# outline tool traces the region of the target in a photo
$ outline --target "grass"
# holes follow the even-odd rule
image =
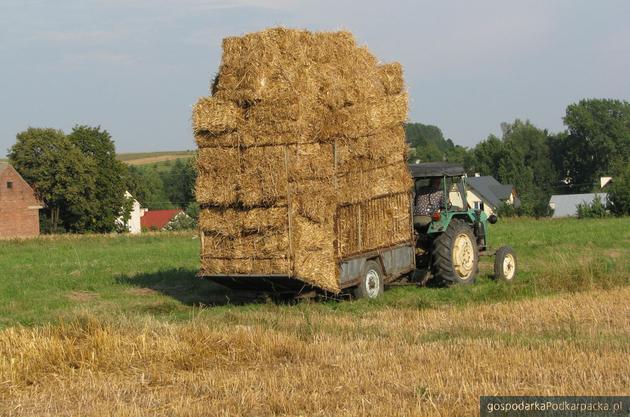
[[[280,305],[234,294],[195,278],[199,241],[190,233],[131,236],[68,236],[19,241],[0,241],[0,386],[0,415],[378,415],[467,416],[478,412],[478,395],[559,394],[628,395],[630,340],[630,219],[570,220],[506,220],[491,228],[491,239],[496,246],[510,243],[520,260],[519,280],[511,286],[489,280],[490,264],[485,262],[476,286],[441,288],[396,287],[387,291],[381,300],[303,302],[293,305]]]

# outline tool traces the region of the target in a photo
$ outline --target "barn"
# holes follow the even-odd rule
[[[40,234],[39,219],[39,210],[43,208],[41,203],[37,198],[32,188],[10,164],[4,162],[0,162],[0,238],[25,237],[36,236]]]

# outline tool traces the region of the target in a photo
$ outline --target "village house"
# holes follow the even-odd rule
[[[129,200],[130,199],[132,200],[132,204],[129,218],[125,224],[122,216],[116,219],[116,223],[124,227],[132,234],[137,234],[141,233],[142,229],[141,220],[142,216],[146,213],[148,209],[142,208],[139,202],[127,191],[125,191],[125,198]]]
[[[521,204],[513,185],[508,184],[504,185],[491,176],[477,176],[467,178],[466,198],[469,207],[475,209],[482,210],[489,216],[496,213],[499,207],[504,204],[508,204],[518,208]],[[463,204],[459,192],[453,189],[450,194],[450,200],[452,204],[463,208]]]
[[[25,237],[36,236],[40,234],[39,217],[39,210],[43,207],[41,203],[37,198],[32,188],[10,164],[4,162],[0,162],[0,238]]]
[[[155,231],[164,230],[169,224],[171,222],[180,216],[184,216],[188,217],[183,210],[179,209],[174,209],[172,210],[154,210],[146,211],[141,218],[141,224],[142,230]]]

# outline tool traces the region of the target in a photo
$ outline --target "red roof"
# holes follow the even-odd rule
[[[175,209],[173,210],[160,210],[146,211],[141,218],[141,227],[149,229],[156,229],[160,230],[166,226],[177,214],[184,211],[180,209]]]

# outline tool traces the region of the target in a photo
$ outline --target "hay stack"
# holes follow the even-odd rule
[[[408,241],[411,237],[410,196],[411,181],[407,172],[403,124],[407,114],[407,97],[404,91],[401,65],[396,63],[380,65],[367,49],[358,46],[349,32],[321,33],[278,28],[223,40],[222,65],[212,87],[212,96],[200,99],[193,110],[193,128],[199,148],[199,172],[196,195],[203,208],[200,215],[202,235],[202,275],[285,274],[333,292],[339,292],[339,262],[342,258]]]

